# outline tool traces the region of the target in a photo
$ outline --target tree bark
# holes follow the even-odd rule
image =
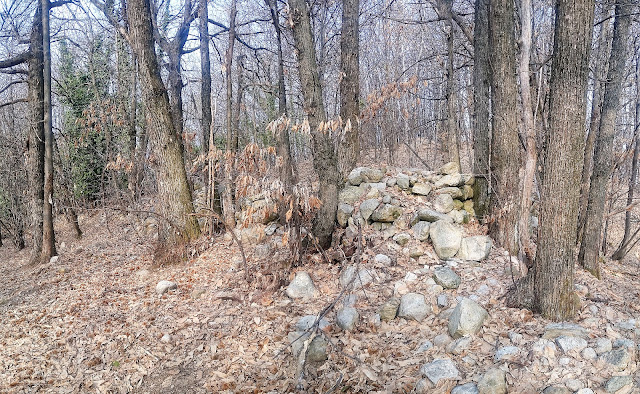
[[[615,123],[624,81],[629,28],[634,7],[631,3],[621,2],[616,4],[613,38],[607,76],[605,83],[603,106],[596,140],[594,156],[594,165],[590,184],[584,232],[578,258],[582,266],[599,279],[601,276],[599,261],[599,248],[602,240],[601,236],[608,183],[613,167],[613,143],[615,135]]]
[[[609,65],[608,60],[610,54],[611,42],[611,33],[610,25],[613,19],[609,18],[602,23],[598,40],[598,52],[593,67],[593,93],[591,113],[585,147],[581,185],[581,189],[578,219],[578,233],[577,237],[578,243],[582,242],[585,223],[593,161],[595,141],[595,137],[599,126],[602,103],[603,87]],[[605,4],[605,10],[604,15],[609,17],[609,9]]]
[[[634,190],[637,182],[638,168],[638,159],[640,155],[640,136],[637,134],[640,127],[640,56],[636,55],[635,77],[636,93],[635,120],[635,143],[632,163],[631,176],[629,182],[627,198],[627,208],[625,212],[625,225],[623,238],[618,248],[612,255],[612,259],[616,260],[620,260],[628,253],[631,239],[631,210],[629,207],[633,204],[634,196]]]
[[[446,145],[449,155],[448,160],[457,164],[459,171],[461,168],[459,146],[459,133],[457,121],[455,116],[456,112],[455,76],[454,71],[454,35],[452,9],[452,0],[444,0],[443,2],[445,7],[446,17],[447,41],[447,63],[446,74],[447,72],[446,93],[445,91],[447,106],[447,137]]]
[[[492,219],[489,225],[489,230],[494,239],[512,255],[518,255],[518,218],[521,192],[518,179],[520,165],[519,144],[517,124],[517,101],[518,89],[516,80],[515,33],[513,21],[514,9],[513,0],[491,0],[489,8],[489,26],[490,54],[492,61],[491,83],[493,116],[492,120],[491,157],[491,212]]]
[[[533,308],[546,318],[556,321],[571,319],[575,314],[577,302],[573,290],[578,205],[584,143],[584,115],[586,108],[586,90],[593,21],[594,2],[590,0],[557,0],[555,36],[550,87],[550,132],[548,138],[548,151],[545,156],[544,178],[541,186],[540,217],[538,235],[538,246],[534,267],[529,273],[533,286]]]
[[[520,235],[520,249],[522,260],[525,260],[528,266],[533,260],[533,250],[531,243],[529,227],[530,227],[531,207],[537,163],[536,137],[530,85],[530,72],[529,68],[532,37],[532,7],[531,0],[521,0],[520,5],[521,32],[520,39],[520,54],[518,71],[521,99],[523,110],[522,115],[526,146],[526,156],[520,208],[520,214],[518,228]]]
[[[199,7],[199,29],[200,49],[201,71],[201,114],[202,116],[201,129],[203,145],[203,152],[209,152],[209,135],[212,123],[211,104],[211,71],[209,45],[208,14],[208,0],[200,0]]]
[[[226,143],[226,151],[224,173],[224,180],[222,196],[223,208],[223,214],[227,228],[234,228],[236,223],[235,220],[235,211],[233,203],[233,175],[232,173],[235,161],[235,150],[233,150],[234,133],[233,124],[233,95],[232,72],[233,53],[236,36],[235,32],[236,16],[237,12],[236,7],[236,0],[232,0],[230,11],[230,19],[228,40],[228,44],[225,61],[226,95],[226,124],[227,128]]]
[[[52,117],[51,90],[51,63],[50,40],[50,29],[49,24],[50,4],[49,0],[41,0],[43,40],[43,79],[44,99],[43,104],[45,141],[44,160],[44,198],[43,221],[43,238],[41,262],[48,262],[51,258],[57,254],[55,244],[55,235],[53,223],[53,195],[54,191],[53,182],[53,140]]]
[[[488,0],[476,0],[475,3],[474,56],[473,79],[474,90],[473,101],[474,108],[473,125],[473,149],[474,153],[473,172],[475,176],[474,189],[474,210],[478,219],[483,220],[488,209],[489,203],[489,181],[490,177],[489,156],[490,126],[489,116],[490,96],[489,49],[488,14]]]
[[[313,143],[313,162],[320,181],[319,196],[322,204],[314,219],[312,232],[317,239],[321,247],[327,248],[331,243],[337,207],[339,176],[336,153],[329,129],[325,131],[326,116],[319,77],[309,13],[305,0],[289,0],[291,19],[295,44],[297,50],[298,68],[304,102],[304,110],[307,116]]]
[[[346,177],[355,166],[359,158],[360,149],[359,138],[360,123],[359,118],[359,95],[360,91],[359,80],[359,0],[344,0],[340,43],[341,47],[340,107],[340,115],[344,124],[344,142],[338,146],[338,153],[340,173],[342,177]]]
[[[45,144],[44,109],[43,105],[44,101],[43,50],[43,37],[41,11],[41,5],[39,1],[34,19],[30,40],[30,55],[28,61],[28,92],[29,114],[28,155],[29,187],[30,191],[31,211],[32,250],[30,260],[31,265],[41,262],[43,236],[44,183],[44,158]]]
[[[146,120],[150,133],[150,139],[158,168],[157,182],[158,186],[158,210],[166,220],[162,227],[161,240],[168,242],[175,242],[194,239],[200,233],[198,223],[193,213],[193,205],[178,135],[175,128],[167,92],[161,78],[153,41],[151,14],[149,0],[129,0],[127,7],[127,12],[131,44],[138,60],[141,86],[146,109]]]

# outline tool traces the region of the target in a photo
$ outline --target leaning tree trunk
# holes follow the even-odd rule
[[[153,40],[151,15],[149,0],[130,0],[127,5],[127,12],[131,45],[137,57],[140,75],[140,84],[146,108],[145,115],[150,134],[150,139],[158,167],[157,184],[159,197],[157,203],[158,210],[167,222],[162,225],[161,239],[167,242],[175,242],[194,239],[200,233],[198,223],[194,215],[191,193],[188,184],[179,137],[175,129],[166,88],[162,82]]]
[[[630,248],[631,236],[631,209],[634,199],[634,190],[637,182],[638,164],[638,160],[640,153],[640,136],[638,133],[640,126],[640,55],[636,55],[635,77],[636,93],[635,122],[635,127],[636,131],[635,136],[635,143],[632,161],[631,176],[629,181],[625,215],[625,225],[623,238],[618,248],[612,255],[612,259],[617,260],[621,260],[628,252]]]
[[[360,149],[359,138],[359,95],[360,91],[359,82],[359,0],[344,0],[343,5],[341,36],[341,59],[340,96],[340,115],[345,125],[344,130],[345,134],[343,143],[338,146],[339,167],[341,176],[346,177],[355,166],[359,158]]]
[[[490,232],[498,244],[505,248],[512,255],[518,255],[518,217],[520,201],[519,175],[520,161],[517,122],[517,101],[518,89],[516,80],[515,33],[513,20],[514,10],[513,0],[492,0],[489,7],[489,25],[490,55],[492,59],[492,69],[491,80],[493,116],[492,120],[491,157],[491,184],[492,190],[490,211],[492,218],[489,227]]]
[[[44,109],[43,105],[44,99],[43,52],[42,53],[43,37],[40,3],[35,16],[30,39],[30,55],[28,61],[28,97],[29,109],[28,154],[29,190],[31,205],[31,215],[32,249],[30,263],[35,264],[40,262],[42,252],[44,193],[44,156],[45,146]]]
[[[624,81],[629,27],[631,22],[631,16],[634,7],[629,3],[621,2],[616,4],[615,11],[616,18],[614,25],[613,39],[609,61],[609,68],[605,84],[603,106],[596,141],[594,156],[594,166],[591,178],[584,231],[578,259],[584,268],[598,278],[601,277],[599,261],[599,251],[608,183],[613,167],[613,144],[615,136],[615,123]]]
[[[576,300],[573,292],[574,280],[575,249],[580,180],[584,145],[584,115],[586,108],[586,88],[589,68],[594,4],[592,0],[557,0],[555,36],[550,87],[550,129],[545,157],[544,177],[540,190],[540,219],[538,233],[538,244],[535,263],[526,280],[532,280],[533,290],[533,308],[546,318],[557,321],[572,318],[576,311]]]
[[[43,79],[44,99],[43,103],[45,143],[44,156],[44,197],[43,220],[43,238],[41,260],[43,262],[48,262],[51,258],[57,254],[55,244],[55,235],[53,223],[53,143],[52,114],[51,91],[51,63],[50,40],[50,29],[49,24],[50,4],[49,0],[41,0],[43,41]]]
[[[489,52],[488,9],[487,0],[475,0],[474,55],[473,80],[474,89],[473,102],[474,106],[473,129],[473,149],[474,153],[473,172],[475,176],[474,189],[474,208],[476,215],[480,220],[484,219],[489,203],[489,146],[490,126],[489,115],[490,95]]]
[[[322,91],[320,83],[309,13],[305,0],[289,0],[294,40],[297,51],[298,68],[304,102],[304,108],[309,124],[313,142],[313,158],[314,166],[320,180],[319,195],[322,205],[315,217],[312,232],[317,238],[321,247],[328,247],[331,243],[337,208],[339,175],[336,154],[330,132],[323,127],[326,120],[326,115],[322,99]]]

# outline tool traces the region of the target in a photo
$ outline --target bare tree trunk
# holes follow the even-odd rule
[[[625,225],[623,238],[618,248],[612,255],[612,259],[616,260],[620,260],[628,253],[631,239],[631,208],[634,198],[634,190],[637,182],[638,168],[638,160],[640,153],[640,136],[637,134],[640,127],[640,56],[636,55],[635,75],[636,95],[635,120],[635,143],[632,161],[631,177],[629,181],[625,215]]]
[[[141,86],[146,109],[146,121],[151,134],[152,150],[157,157],[158,173],[157,181],[158,187],[158,210],[166,220],[160,233],[162,240],[169,243],[196,238],[200,232],[197,220],[193,214],[193,206],[190,189],[188,184],[180,142],[173,121],[167,91],[162,81],[154,47],[150,6],[149,0],[130,0],[127,5],[127,13],[129,24],[129,34],[132,47],[138,60]]]
[[[209,135],[212,123],[211,104],[211,71],[209,45],[208,14],[208,0],[200,0],[199,7],[199,27],[200,49],[201,71],[201,112],[202,116],[201,129],[203,145],[203,152],[209,152]]]
[[[282,45],[281,30],[279,22],[279,16],[276,0],[265,0],[270,9],[272,22],[276,33],[278,56],[278,92],[279,96],[278,107],[278,112],[281,116],[287,114],[286,87],[285,88],[284,67]],[[288,194],[291,194],[291,188],[295,181],[293,173],[293,165],[291,157],[291,152],[288,128],[284,128],[277,134],[278,154],[282,159],[282,166],[280,172],[281,181],[282,181]]]
[[[245,88],[243,77],[244,59],[244,55],[241,55],[236,58],[237,88],[235,102],[233,112],[233,123],[232,152],[238,152],[239,150],[240,117],[243,93]]]
[[[344,130],[345,134],[343,143],[338,146],[338,153],[340,173],[343,178],[355,167],[359,157],[360,149],[359,136],[360,132],[359,115],[359,96],[360,92],[359,81],[359,0],[344,0],[343,5],[341,36],[341,67],[340,90],[340,116],[345,123]]]
[[[529,69],[532,35],[532,7],[531,0],[521,0],[520,7],[521,33],[520,42],[520,55],[518,71],[523,112],[523,123],[526,145],[526,157],[521,199],[520,214],[518,229],[520,233],[520,251],[528,266],[533,262],[533,249],[531,245],[529,228],[531,212],[530,214],[537,162],[536,136],[532,105],[530,82],[530,73]]]
[[[446,7],[447,44],[447,79],[446,90],[447,114],[447,138],[446,145],[448,152],[448,160],[457,164],[459,171],[461,168],[459,146],[459,132],[456,117],[456,101],[455,86],[454,63],[454,35],[452,9],[452,0],[443,0]]]
[[[609,65],[609,59],[611,39],[610,25],[613,19],[609,18],[602,23],[598,40],[598,52],[593,67],[593,73],[594,77],[592,105],[589,126],[586,141],[582,175],[578,222],[578,233],[577,237],[578,243],[582,242],[586,217],[586,212],[588,200],[594,152],[595,140],[600,121],[600,116],[602,104],[603,87]],[[605,5],[605,10],[604,15],[609,16],[608,6]]]
[[[53,145],[52,112],[51,97],[51,63],[50,40],[50,29],[49,24],[50,4],[49,0],[41,0],[43,39],[43,58],[44,120],[45,143],[44,160],[44,198],[43,221],[43,240],[41,262],[48,262],[51,258],[57,254],[55,244],[55,234],[53,224]]]
[[[38,1],[38,9],[35,15],[30,40],[30,54],[28,62],[28,91],[29,113],[28,157],[29,183],[31,206],[32,249],[30,263],[35,265],[41,261],[43,237],[44,182],[44,156],[45,146],[44,109],[43,105],[44,99],[43,52],[43,37],[41,11],[41,3]]]
[[[129,187],[133,201],[136,201],[139,195],[139,187],[138,180],[139,176],[138,174],[141,170],[142,163],[137,161],[136,153],[137,141],[137,64],[135,55],[132,56],[133,72],[131,86],[129,109],[129,139],[130,159],[133,164],[132,170],[129,179]]]
[[[492,120],[491,157],[492,188],[491,199],[491,210],[492,220],[489,226],[490,232],[498,244],[505,248],[512,255],[518,255],[518,221],[520,198],[520,192],[518,177],[520,162],[517,122],[517,100],[518,90],[516,78],[515,41],[515,33],[513,20],[514,10],[513,0],[492,0],[489,9],[489,26],[490,54],[492,61],[491,83],[493,116]]]
[[[552,72],[550,86],[550,132],[548,138],[548,151],[545,156],[544,178],[541,185],[540,218],[538,233],[538,245],[535,262],[527,280],[532,280],[533,290],[533,308],[546,318],[557,321],[570,319],[575,315],[577,304],[573,290],[574,280],[575,249],[580,180],[584,143],[584,115],[586,108],[586,90],[593,21],[594,2],[590,0],[557,0],[555,38],[552,62]]]
[[[295,44],[297,51],[298,67],[304,101],[304,110],[307,116],[313,141],[313,154],[314,166],[320,181],[319,195],[322,205],[316,215],[312,231],[317,238],[321,247],[328,247],[331,243],[337,207],[339,175],[336,154],[329,130],[325,130],[326,115],[323,103],[322,92],[319,77],[309,13],[305,0],[289,0],[291,20]]]
[[[490,126],[489,117],[490,95],[489,52],[488,9],[488,0],[475,0],[474,58],[473,79],[474,91],[473,98],[474,106],[473,129],[473,149],[474,153],[473,172],[475,176],[474,189],[474,209],[477,217],[483,221],[489,205],[489,162]]]
[[[613,142],[615,135],[615,122],[623,87],[627,49],[628,33],[634,7],[629,3],[616,3],[615,12],[616,16],[614,26],[613,38],[609,63],[609,68],[605,84],[603,106],[596,141],[594,156],[594,166],[591,178],[584,231],[578,259],[584,268],[600,279],[599,248],[602,239],[601,235],[608,184],[613,167]]]
[[[232,70],[233,52],[235,41],[235,22],[237,10],[236,9],[236,0],[232,0],[230,11],[229,37],[225,63],[226,93],[226,123],[227,127],[226,146],[226,153],[224,171],[225,175],[222,194],[223,210],[224,219],[228,228],[234,228],[236,223],[235,220],[235,212],[233,202],[233,169],[235,160],[234,156],[235,152],[233,149],[234,132],[233,127],[233,99]]]

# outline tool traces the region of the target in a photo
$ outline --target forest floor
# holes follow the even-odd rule
[[[106,211],[93,211],[80,217],[85,237],[75,240],[64,222],[58,226],[59,260],[38,266],[27,266],[28,250],[17,252],[10,245],[0,248],[0,393],[107,393],[296,392],[296,367],[286,337],[301,316],[316,314],[334,301],[342,289],[339,280],[342,264],[325,264],[319,256],[311,256],[300,269],[309,272],[321,294],[309,300],[289,300],[282,287],[274,292],[261,290],[259,271],[274,256],[260,257],[246,244],[253,283],[244,281],[239,247],[222,237],[206,240],[211,247],[185,262],[156,268],[152,263],[153,245],[134,216]],[[442,356],[454,360],[460,372],[458,381],[445,381],[427,392],[448,392],[454,385],[477,381],[487,369],[497,366],[506,371],[507,384],[511,393],[536,393],[551,385],[578,384],[599,393],[611,375],[631,375],[636,383],[619,392],[638,392],[639,377],[634,359],[623,371],[613,370],[600,360],[560,352],[542,357],[532,350],[549,322],[528,311],[506,307],[502,297],[513,282],[504,252],[494,248],[489,259],[480,263],[466,262],[455,267],[463,282],[458,289],[446,290],[452,307],[456,297],[474,295],[489,312],[489,320],[467,346],[453,352],[441,343],[427,349],[420,346],[447,332],[446,308],[439,309],[426,278],[430,267],[441,263],[428,245],[426,255],[417,260],[397,253],[391,266],[375,266],[375,253],[392,253],[375,234],[365,234],[375,241],[364,251],[363,264],[378,270],[378,280],[355,292],[361,320],[354,332],[343,332],[333,325],[325,332],[331,341],[328,362],[306,374],[305,392],[330,392],[336,383],[341,392],[411,393],[420,379],[420,366]],[[640,264],[635,256],[629,256],[623,263],[605,262],[601,281],[576,268],[576,283],[587,287],[579,293],[582,305],[575,322],[589,330],[589,346],[598,338],[639,340],[637,327],[640,322]],[[389,322],[376,323],[374,317],[380,306],[394,294],[394,284],[411,272],[419,278],[406,284],[412,291],[429,295],[434,312],[420,323],[397,318]],[[154,290],[160,279],[176,281],[178,288],[159,297]],[[504,346],[518,346],[516,355],[496,361],[495,352]],[[472,224],[464,228],[468,235],[482,233],[482,227]],[[635,318],[636,330],[624,325]],[[335,322],[335,310],[326,317]]]

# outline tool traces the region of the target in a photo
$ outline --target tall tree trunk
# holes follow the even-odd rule
[[[276,32],[278,55],[278,112],[280,116],[287,114],[286,88],[285,83],[281,31],[279,20],[279,15],[276,0],[265,0],[270,10],[272,23]],[[291,194],[292,186],[295,182],[293,172],[293,165],[291,157],[291,150],[289,138],[289,131],[288,127],[284,127],[276,134],[278,150],[278,154],[282,159],[282,166],[280,172],[281,181],[282,181],[288,194]]]
[[[242,99],[244,92],[245,87],[244,84],[244,77],[243,73],[244,65],[244,54],[237,57],[236,67],[237,79],[237,88],[234,107],[233,110],[233,123],[232,152],[238,152],[239,150],[240,117],[242,103]]]
[[[491,83],[493,116],[492,120],[491,157],[491,212],[492,218],[489,227],[490,232],[498,244],[505,248],[512,255],[518,255],[518,220],[520,200],[519,174],[520,162],[517,122],[517,101],[518,89],[516,80],[515,33],[513,20],[514,10],[513,0],[491,0],[489,8],[489,24],[490,54],[492,61]]]
[[[130,89],[129,118],[128,122],[129,132],[129,149],[130,159],[133,164],[131,173],[128,182],[133,202],[136,201],[139,195],[139,190],[140,186],[138,182],[139,175],[138,174],[141,170],[142,163],[137,161],[136,153],[137,141],[137,62],[134,54],[132,57],[133,72]]]
[[[594,152],[595,140],[600,121],[600,116],[602,104],[604,82],[608,71],[609,64],[608,62],[611,49],[611,33],[610,25],[613,19],[609,18],[602,23],[598,40],[598,52],[593,67],[593,89],[591,113],[585,147],[581,185],[581,189],[578,219],[578,233],[577,237],[578,243],[582,242],[583,235],[586,218],[586,212],[588,200]],[[609,7],[605,4],[605,9],[604,16],[609,16]]]
[[[446,145],[448,152],[448,160],[457,164],[459,171],[461,168],[459,146],[459,133],[457,121],[455,116],[456,112],[455,76],[454,71],[454,35],[452,9],[452,0],[444,0],[443,2],[446,8],[447,47],[447,66],[446,70],[447,74],[446,92],[447,112],[447,137]]]
[[[341,59],[340,96],[340,115],[344,124],[344,142],[338,146],[339,167],[341,176],[346,177],[355,166],[359,158],[360,149],[359,138],[359,96],[360,92],[359,81],[359,0],[344,0],[343,5],[341,36]]]
[[[594,156],[594,165],[590,184],[584,232],[579,254],[579,260],[582,266],[596,277],[600,279],[599,248],[602,240],[601,236],[608,183],[613,167],[613,145],[615,134],[615,123],[624,82],[629,28],[634,7],[631,3],[621,2],[615,5],[615,19],[612,46],[609,61],[609,68],[605,84],[603,106],[596,140]]]
[[[473,82],[474,87],[473,102],[474,106],[473,127],[473,149],[474,153],[473,172],[475,176],[474,189],[474,209],[477,217],[483,221],[489,205],[489,183],[490,175],[489,158],[490,124],[489,117],[490,95],[489,52],[488,7],[488,0],[475,0],[475,6],[474,53]]]
[[[538,245],[534,267],[529,273],[533,282],[533,308],[546,318],[557,321],[572,318],[576,311],[576,300],[573,292],[576,236],[579,193],[584,143],[583,125],[586,102],[585,96],[589,67],[594,7],[594,2],[590,0],[557,0],[555,36],[550,87],[550,129],[545,157],[544,177],[541,185],[540,218],[538,233]]]
[[[145,115],[153,151],[157,158],[158,172],[157,181],[159,197],[157,203],[158,210],[164,217],[170,226],[163,223],[161,234],[162,241],[171,242],[194,239],[200,233],[198,223],[193,213],[193,205],[178,134],[175,129],[166,88],[162,82],[153,40],[151,15],[149,0],[129,0],[127,8],[130,41],[138,61],[140,76],[140,84],[146,108]]]
[[[616,260],[620,260],[628,253],[631,239],[631,210],[629,207],[633,204],[634,196],[634,190],[637,182],[638,168],[638,160],[640,153],[640,136],[638,133],[640,126],[640,55],[636,55],[635,75],[636,95],[635,118],[635,143],[632,161],[631,176],[629,182],[626,206],[628,207],[625,212],[625,225],[623,238],[618,248],[612,255],[612,259]]]
[[[50,4],[49,0],[41,0],[43,39],[43,79],[44,99],[43,104],[45,141],[44,160],[44,198],[43,221],[43,239],[41,261],[48,262],[51,258],[57,254],[55,244],[55,235],[53,223],[53,143],[52,115],[51,92],[51,63],[50,40],[50,29],[49,24]]]
[[[199,29],[200,49],[201,71],[201,112],[202,116],[201,129],[203,145],[203,152],[209,152],[209,135],[212,123],[211,104],[211,71],[209,45],[208,14],[208,0],[200,0],[199,7]]]
[[[526,145],[526,156],[520,210],[520,215],[518,229],[520,233],[520,251],[528,266],[533,262],[533,249],[531,245],[529,226],[531,213],[530,214],[537,162],[536,137],[530,85],[530,72],[529,68],[532,37],[532,7],[531,0],[521,0],[520,5],[521,34],[519,42],[520,46],[520,55],[518,71],[521,98],[523,110],[522,116]]]
[[[43,37],[41,11],[41,4],[39,1],[34,19],[30,40],[30,55],[28,61],[28,91],[29,113],[28,156],[29,183],[31,206],[32,249],[30,263],[35,265],[41,261],[43,237],[44,182],[44,158],[45,144],[44,109],[43,105],[44,99],[43,52]]]
[[[328,247],[331,243],[337,207],[339,175],[335,148],[329,130],[325,130],[326,115],[323,103],[322,90],[319,77],[309,13],[305,0],[289,0],[291,19],[295,44],[297,50],[298,68],[304,102],[304,108],[309,124],[313,142],[313,157],[314,167],[319,177],[320,182],[319,195],[322,205],[316,215],[314,220],[312,232],[317,238],[321,247]]]
[[[233,202],[233,169],[235,160],[233,146],[234,135],[233,124],[233,102],[232,65],[235,40],[235,23],[237,11],[236,8],[236,0],[231,0],[230,17],[228,46],[226,54],[225,63],[226,92],[226,120],[227,132],[226,141],[225,174],[222,196],[223,208],[223,213],[226,225],[231,228],[235,227],[235,212]]]

